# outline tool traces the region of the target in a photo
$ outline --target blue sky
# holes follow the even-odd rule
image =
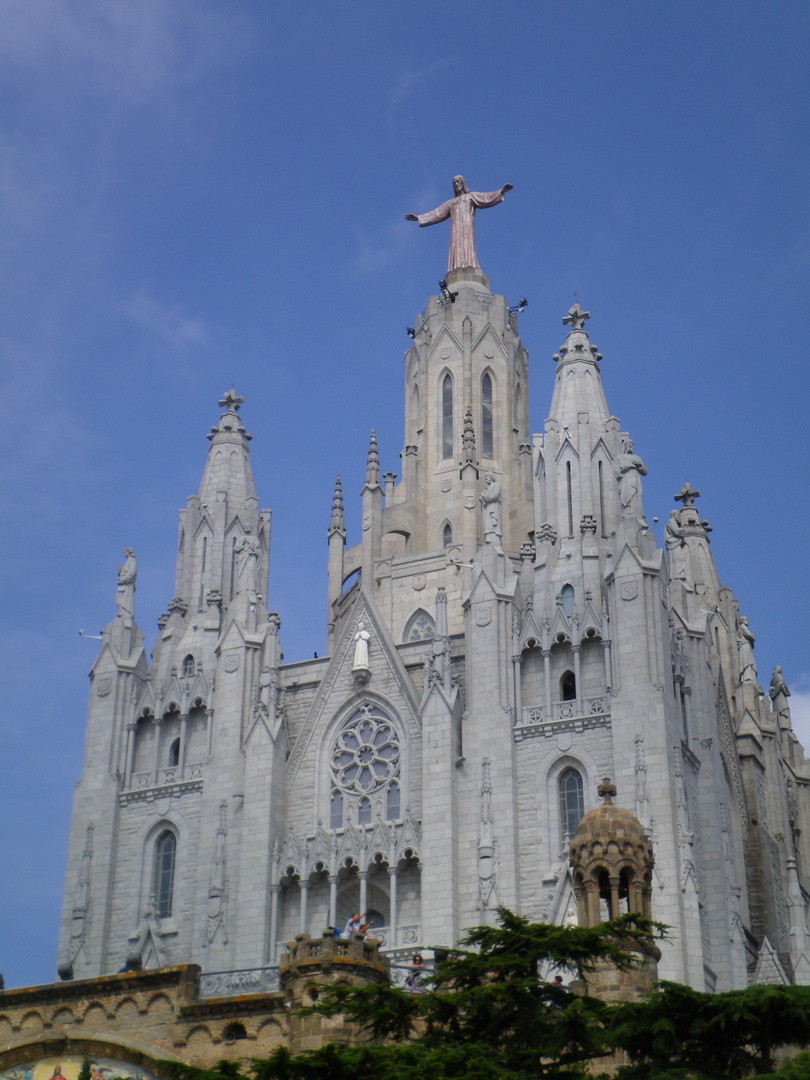
[[[152,646],[158,615],[172,596],[177,513],[200,479],[218,398],[231,383],[242,396],[260,505],[273,508],[269,603],[281,613],[284,654],[291,660],[325,651],[326,534],[335,472],[343,473],[349,544],[356,541],[369,428],[377,429],[383,470],[401,471],[405,333],[446,267],[447,226],[421,231],[403,217],[443,202],[458,171],[479,191],[514,183],[505,204],[478,216],[478,254],[495,292],[530,301],[519,328],[530,355],[532,431],[543,430],[565,313],[576,296],[592,315],[588,328],[601,353],[606,396],[648,467],[644,509],[664,521],[685,478],[699,489],[720,573],[750,619],[761,682],[779,662],[792,689],[795,725],[810,745],[810,660],[807,653],[810,276],[810,4],[802,2],[617,3],[269,2],[262,0],[2,0],[0,18],[0,339],[6,419],[2,426],[2,693],[0,965],[8,987],[52,980],[72,789],[81,769],[87,678],[97,645],[77,635],[97,632],[114,614],[115,573],[128,544],[139,556],[136,616]]]

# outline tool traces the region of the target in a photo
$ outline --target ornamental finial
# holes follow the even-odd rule
[[[694,499],[700,496],[700,491],[693,490],[687,480],[679,493],[674,496],[675,501],[683,502],[684,507],[692,507]]]
[[[232,387],[222,397],[218,403],[221,408],[225,408],[228,413],[237,413],[244,400],[244,398],[236,394]]]
[[[580,305],[577,301],[569,310],[568,314],[564,317],[562,321],[564,325],[570,325],[572,331],[583,329],[584,322],[590,318],[590,313],[581,309]]]

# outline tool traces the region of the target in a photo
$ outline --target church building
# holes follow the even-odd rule
[[[267,594],[270,517],[256,493],[240,396],[224,394],[197,490],[180,510],[175,585],[150,655],[135,616],[136,560],[130,550],[119,572],[116,617],[106,626],[92,671],[83,768],[74,796],[58,956],[59,975],[82,980],[130,969],[199,964],[202,987],[276,989],[280,960],[298,934],[318,936],[361,912],[394,970],[417,950],[454,944],[465,928],[494,920],[500,904],[536,921],[576,921],[579,904],[568,849],[581,817],[599,805],[598,786],[606,776],[648,837],[653,856],[649,894],[652,916],[672,928],[659,962],[660,977],[719,992],[758,981],[810,983],[810,767],[792,730],[787,690],[778,668],[763,690],[754,662],[752,633],[714,563],[698,492],[687,484],[677,493],[659,548],[643,509],[644,460],[604,398],[598,353],[578,303],[566,314],[547,417],[539,434],[529,433],[528,354],[518,334],[518,316],[476,265],[453,269],[416,320],[406,357],[402,464],[381,462],[372,430],[363,489],[361,542],[347,548],[341,480],[336,481],[324,561],[328,656],[285,664],[281,650],[281,620]],[[629,883],[606,874],[593,885],[590,914],[625,909]]]

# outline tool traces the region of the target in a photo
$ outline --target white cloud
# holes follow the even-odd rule
[[[791,711],[791,719],[793,730],[805,749],[806,755],[810,755],[810,677],[803,675],[799,680],[797,688],[791,690],[791,696],[788,701]]]
[[[167,4],[162,0],[79,0],[5,0],[0,11],[0,58],[7,71],[39,72],[48,82],[69,74],[71,79],[134,103],[163,94],[167,87],[187,85],[224,60],[234,48],[241,49],[246,41],[235,6],[220,7],[180,0]]]
[[[132,300],[121,305],[121,310],[140,327],[148,333],[152,334],[172,350],[181,351],[191,346],[206,346],[209,341],[209,333],[203,321],[186,317],[177,307],[165,304],[147,295],[144,291],[140,291]]]

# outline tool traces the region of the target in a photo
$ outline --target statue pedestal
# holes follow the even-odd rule
[[[490,289],[490,284],[489,280],[480,268],[470,267],[466,267],[446,272],[446,279],[448,287],[452,292],[453,287],[460,283],[473,283],[481,285],[488,290]]]

